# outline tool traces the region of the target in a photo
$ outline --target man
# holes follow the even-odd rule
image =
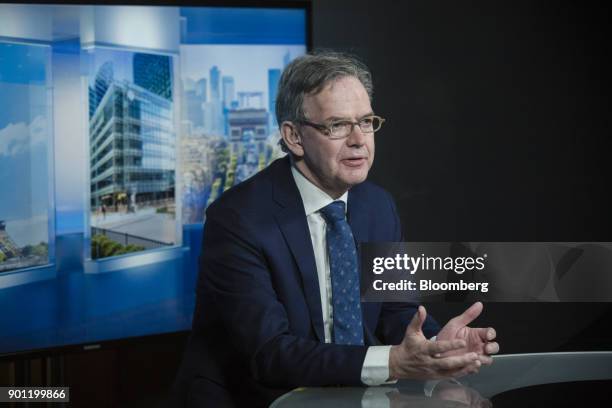
[[[424,308],[411,303],[360,303],[356,243],[371,241],[402,241],[401,229],[395,206],[389,194],[365,179],[374,159],[374,134],[385,120],[374,114],[371,106],[372,88],[371,74],[363,64],[351,56],[330,52],[300,57],[287,66],[281,78],[277,95],[276,112],[284,148],[289,154],[250,179],[231,189],[208,208],[204,234],[192,335],[186,352],[182,375],[187,388],[185,392],[189,406],[266,406],[282,393],[299,386],[355,385],[378,385],[398,379],[433,379],[458,376],[477,371],[480,364],[491,364],[490,355],[498,351],[494,329],[471,329],[466,326],[483,310],[479,302],[440,329],[436,322],[427,316]]]

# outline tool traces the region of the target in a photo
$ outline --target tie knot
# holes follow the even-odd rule
[[[342,201],[335,201],[322,208],[320,211],[323,216],[328,223],[334,223],[345,219],[345,203]]]

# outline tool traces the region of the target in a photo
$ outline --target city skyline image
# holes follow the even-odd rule
[[[182,104],[179,153],[181,158],[179,172],[182,178],[182,216],[184,224],[204,222],[204,212],[207,206],[229,188],[250,177],[282,154],[278,146],[278,133],[274,111],[276,91],[282,70],[292,59],[307,52],[304,46],[287,45],[182,45],[180,55]]]

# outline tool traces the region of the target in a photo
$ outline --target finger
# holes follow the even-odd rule
[[[483,399],[480,404],[480,407],[483,408],[491,408],[493,407],[492,402],[487,399]]]
[[[495,339],[496,337],[496,330],[490,327],[488,329],[487,327],[486,337],[487,341],[491,341]]]
[[[499,352],[499,346],[497,342],[492,342],[485,345],[485,353],[489,355],[496,354]]]
[[[476,302],[467,309],[460,315],[452,319],[452,321],[459,324],[462,326],[466,326],[476,319],[481,313],[483,309],[483,304],[480,302]]]
[[[480,367],[478,366],[472,365],[470,366],[460,370],[455,374],[452,376],[455,378],[459,378],[468,375],[478,374]]]
[[[435,404],[436,407],[445,408],[465,408],[469,406],[464,403],[459,401],[450,400],[446,400],[442,399],[444,400],[436,400]],[[399,405],[402,406],[402,407],[407,405]],[[413,405],[416,406],[422,406],[420,405]],[[413,406],[412,404],[409,406]]]
[[[414,335],[420,333],[422,328],[422,325],[426,318],[426,311],[423,306],[419,306],[417,311],[414,315],[411,321],[406,330],[406,335]]]
[[[437,373],[439,378],[457,378],[462,377],[466,375],[475,374],[479,372],[480,364],[477,359],[476,362],[460,368],[449,370],[441,370]]]
[[[493,359],[491,357],[484,355],[479,355],[479,361],[480,361],[482,365],[490,365],[493,363]]]
[[[481,340],[485,342],[489,341],[489,336],[491,335],[490,329],[491,330],[495,331],[494,330],[490,328],[470,328],[471,331],[475,331],[477,335]],[[493,336],[490,340],[493,340],[495,336]]]
[[[428,341],[427,346],[427,351],[430,356],[434,356],[450,351],[461,349],[467,347],[465,340],[456,339],[454,340],[446,340]]]
[[[434,369],[443,371],[456,370],[473,365],[480,366],[481,364],[478,358],[477,354],[472,352],[461,355],[439,358],[431,360],[431,365]]]

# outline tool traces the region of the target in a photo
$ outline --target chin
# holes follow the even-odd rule
[[[351,187],[355,185],[359,184],[365,181],[367,178],[368,172],[363,172],[365,173],[357,174],[353,174],[347,175],[344,179],[345,184]]]

